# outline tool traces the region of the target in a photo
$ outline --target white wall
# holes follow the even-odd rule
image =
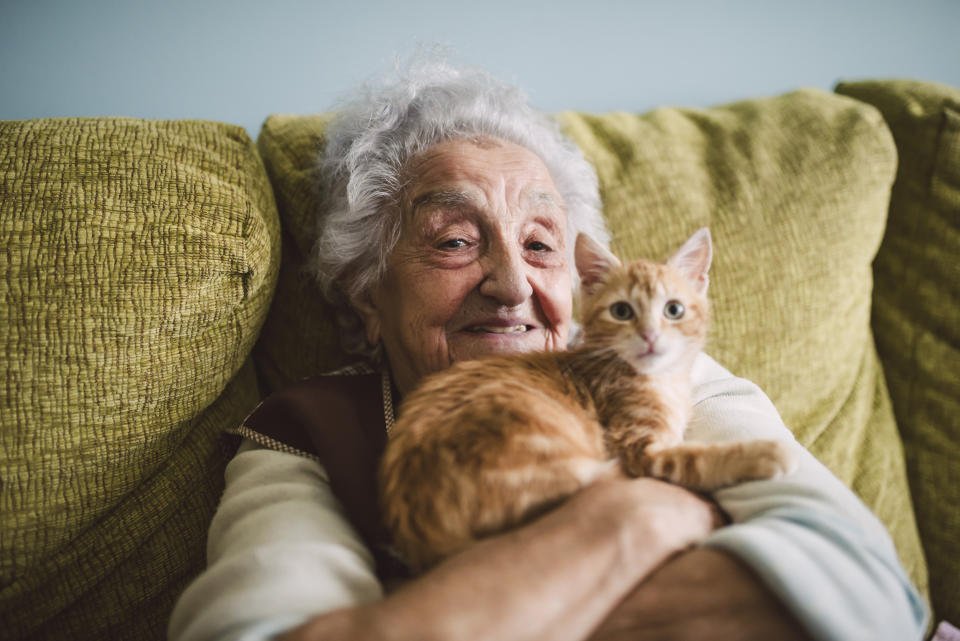
[[[419,40],[451,44],[464,62],[479,64],[525,88],[536,106],[549,111],[562,109],[643,111],[660,104],[703,106],[745,97],[777,93],[803,85],[829,89],[839,78],[906,77],[939,81],[960,87],[960,0],[579,0],[430,0],[418,3],[381,0],[235,0],[155,0],[0,0],[0,119],[79,115],[122,115],[156,118],[205,118],[241,124],[255,136],[264,117],[275,112],[306,113],[329,109],[336,95],[389,64],[394,53],[410,51]]]

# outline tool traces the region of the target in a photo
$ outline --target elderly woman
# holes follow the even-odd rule
[[[344,306],[345,340],[368,354],[370,365],[300,383],[267,399],[238,432],[247,437],[227,470],[225,494],[209,531],[209,568],[183,593],[170,622],[170,638],[182,641],[260,639],[550,639],[918,639],[924,632],[926,613],[882,527],[856,497],[805,451],[798,473],[784,480],[751,483],[721,491],[716,498],[733,523],[719,528],[712,503],[683,489],[650,479],[598,481],[532,524],[483,541],[387,594],[384,583],[399,576],[376,519],[372,478],[395,404],[426,374],[489,353],[564,349],[572,335],[572,240],[580,230],[604,240],[595,174],[552,123],[529,108],[520,93],[477,70],[456,70],[439,63],[422,65],[370,90],[343,107],[328,130],[321,171],[328,202],[321,216],[315,264],[325,292]],[[767,397],[702,354],[695,370],[696,406],[690,430],[699,441],[749,437],[792,439]]]

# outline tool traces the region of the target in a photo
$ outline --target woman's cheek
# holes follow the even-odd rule
[[[439,301],[447,320],[452,319],[473,290],[483,281],[482,269],[477,261],[470,261],[457,268],[443,270],[435,274],[435,300]]]
[[[549,325],[557,332],[563,332],[565,337],[571,320],[573,306],[572,297],[572,285],[568,269],[564,267],[543,273],[543,278],[536,289],[539,303]]]

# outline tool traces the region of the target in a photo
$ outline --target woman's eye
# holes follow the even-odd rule
[[[539,241],[533,241],[527,245],[527,248],[533,251],[537,252],[541,252],[550,251],[551,249],[549,246]]]
[[[683,317],[685,310],[684,304],[677,300],[669,300],[664,307],[664,316],[671,320],[677,320]]]
[[[626,321],[632,319],[635,315],[632,307],[626,301],[619,301],[612,304],[609,309],[611,315],[615,320],[622,321]]]
[[[456,238],[441,242],[439,247],[443,249],[458,249],[464,247],[468,245],[467,241],[461,238]]]

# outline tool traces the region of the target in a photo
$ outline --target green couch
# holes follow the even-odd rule
[[[313,164],[328,116],[275,116],[266,121],[255,146],[240,127],[206,121],[151,121],[117,118],[48,119],[0,122],[0,346],[5,374],[0,406],[0,627],[10,639],[161,639],[176,596],[204,566],[204,535],[222,488],[223,468],[231,453],[223,431],[239,422],[271,389],[349,361],[339,348],[330,310],[304,271],[317,207]],[[798,438],[854,489],[889,527],[909,574],[932,602],[936,618],[960,621],[960,213],[960,90],[907,80],[840,84],[834,94],[813,89],[702,110],[661,108],[644,115],[560,113],[557,119],[596,166],[615,251],[626,257],[663,256],[697,227],[710,224],[716,247],[711,289],[716,314],[708,350],[730,369],[761,384]]]

